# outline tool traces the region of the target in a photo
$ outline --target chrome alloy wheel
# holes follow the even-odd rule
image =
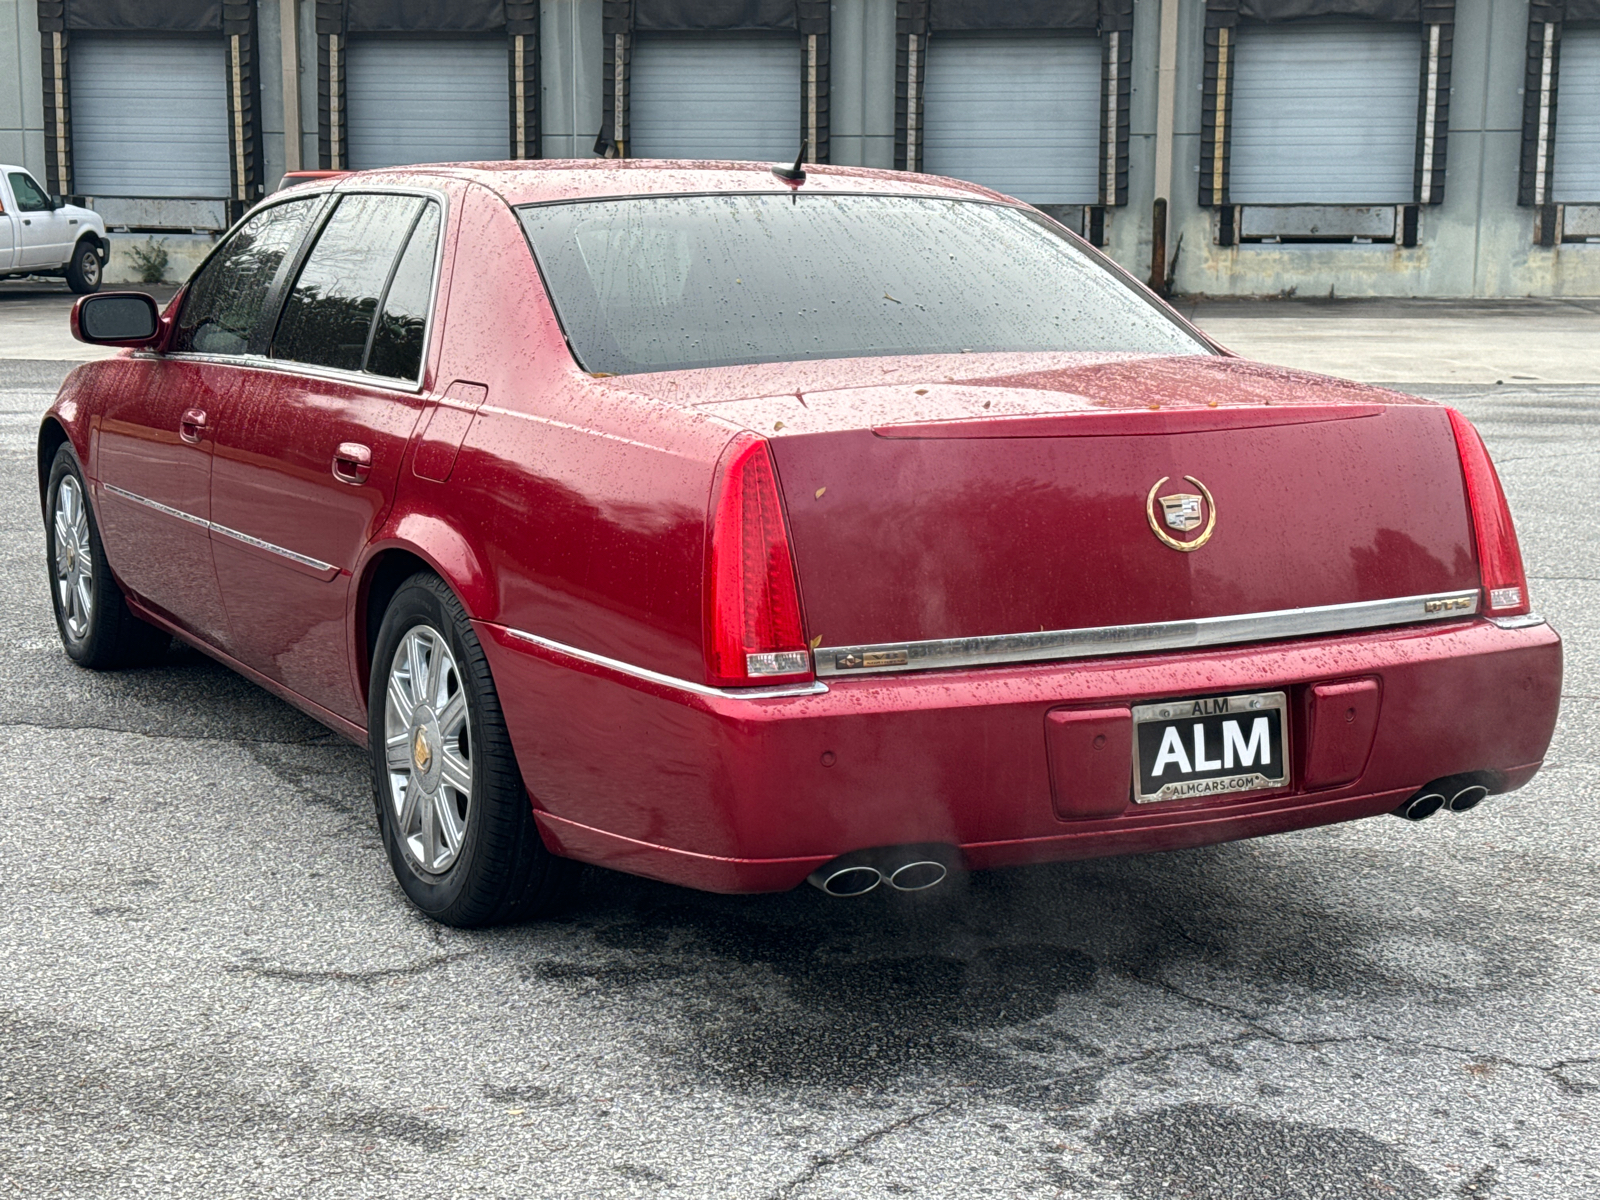
[[[452,866],[462,850],[472,790],[472,767],[467,698],[459,668],[444,637],[429,625],[418,625],[405,632],[391,663],[385,702],[385,758],[391,814],[407,857],[424,872],[440,875]]]
[[[54,520],[54,566],[57,597],[63,624],[72,642],[80,642],[88,636],[93,616],[94,594],[93,562],[87,506],[80,481],[70,473],[61,477],[56,490]]]

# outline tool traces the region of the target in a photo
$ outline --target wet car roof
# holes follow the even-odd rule
[[[340,190],[373,183],[422,182],[425,178],[445,176],[474,182],[490,188],[512,205],[557,201],[708,192],[774,192],[791,186],[771,173],[771,164],[755,162],[590,159],[492,162],[429,165],[358,172],[339,179]],[[798,190],[1009,200],[1000,194],[980,186],[946,178],[854,167],[820,164],[807,166],[808,177]]]

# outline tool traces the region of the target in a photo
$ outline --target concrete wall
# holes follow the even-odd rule
[[[1169,0],[1181,6],[1169,249],[1176,291],[1189,294],[1339,296],[1600,296],[1600,244],[1534,245],[1534,211],[1516,206],[1528,0],[1457,0],[1445,201],[1423,209],[1419,245],[1216,245],[1216,214],[1197,203],[1204,0]],[[894,155],[895,0],[834,0],[830,71],[830,124],[833,162],[889,168]],[[602,33],[600,0],[543,0],[541,35],[542,155],[547,158],[591,157],[601,118]],[[1106,214],[1107,251],[1142,278],[1149,277],[1157,104],[1157,68],[1161,0],[1134,0],[1129,203]],[[20,161],[42,176],[44,165],[37,22],[34,0],[0,0],[0,161]],[[285,0],[258,0],[267,187],[275,187],[286,163],[280,16]],[[317,74],[313,0],[287,0],[298,5],[302,166],[317,166]]]
[[[1568,244],[1546,249],[1534,244],[1534,210],[1517,206],[1528,0],[1457,0],[1444,203],[1423,208],[1417,248],[1394,245],[1215,245],[1215,214],[1197,205],[1204,0],[1182,0],[1172,232],[1168,242],[1183,238],[1173,281],[1178,292],[1220,295],[1383,296],[1391,297],[1600,296],[1600,245]],[[1139,89],[1153,95],[1156,76],[1153,29],[1159,18],[1159,0],[1136,0],[1135,75]],[[1130,187],[1135,221],[1149,205],[1149,194]],[[1148,234],[1137,251],[1140,273],[1149,274]],[[1133,112],[1137,131],[1142,111],[1136,100]]]
[[[35,0],[0,0],[0,162],[22,165],[37,177],[41,184],[46,183],[41,72],[41,47]]]

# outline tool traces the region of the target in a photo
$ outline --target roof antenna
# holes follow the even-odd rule
[[[772,174],[778,178],[797,186],[806,180],[807,175],[802,166],[808,146],[807,140],[803,139],[801,143],[799,152],[792,168],[776,165],[770,168]]]

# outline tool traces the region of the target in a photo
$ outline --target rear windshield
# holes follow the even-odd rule
[[[617,374],[792,360],[991,351],[1118,351],[1157,355],[1210,353],[1209,349],[1054,228],[1023,210],[985,202],[894,196],[788,193],[647,197],[525,207],[519,212],[574,353],[587,371]]]

